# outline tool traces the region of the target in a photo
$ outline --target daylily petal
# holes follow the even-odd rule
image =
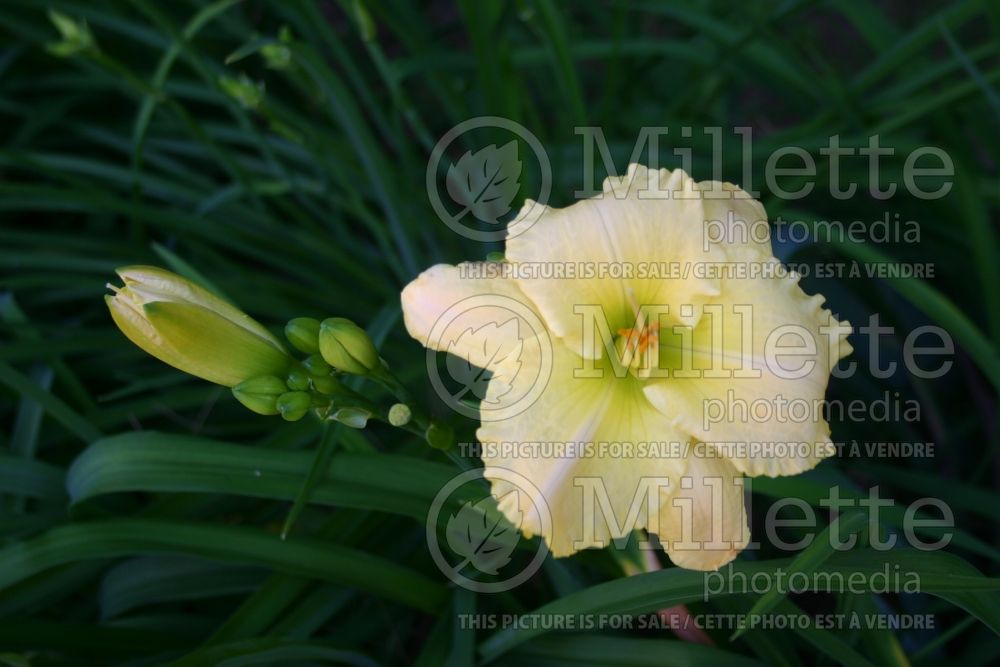
[[[830,444],[830,430],[821,410],[831,368],[852,349],[846,339],[851,325],[837,321],[830,311],[822,308],[822,295],[807,296],[798,285],[797,276],[733,278],[723,280],[721,294],[711,302],[721,305],[721,323],[712,324],[713,317],[704,317],[693,333],[693,367],[702,377],[669,377],[646,384],[647,398],[689,435],[701,441],[726,443],[725,450],[738,470],[749,475],[789,475],[808,470],[834,451]],[[800,443],[798,447],[757,448],[753,443]],[[781,265],[773,256],[766,261],[776,272]],[[670,337],[661,332],[661,345],[671,346]],[[783,354],[779,348],[794,346],[799,349]],[[745,317],[751,328],[744,342]],[[711,371],[722,371],[723,377],[708,377]],[[770,336],[771,354],[766,354]]]
[[[505,515],[527,535],[542,534],[553,554],[562,557],[584,548],[607,545],[611,538],[619,538],[648,524],[650,507],[655,514],[661,501],[657,484],[675,486],[686,465],[676,446],[682,435],[644,397],[638,380],[631,378],[616,379],[575,378],[573,374],[581,359],[563,346],[555,345],[551,376],[544,392],[516,418],[499,421],[485,421],[476,434],[483,447],[485,473]],[[486,400],[504,404],[526,393],[516,387],[522,374],[530,381],[542,360],[524,354],[520,372],[513,375],[500,368],[491,381]],[[536,497],[499,476],[490,473],[497,468],[512,470],[532,482],[551,515],[551,534],[544,532]],[[504,444],[517,446],[515,451],[504,450]],[[633,448],[631,456],[618,446]],[[645,456],[639,454],[639,447],[647,447]],[[604,502],[613,515],[608,517]]]
[[[688,466],[679,488],[674,491],[661,508],[661,540],[673,563],[681,567],[698,570],[716,570],[733,559],[749,542],[749,532],[744,504],[744,489],[741,476],[733,465],[708,447],[701,445],[688,460]]]
[[[404,289],[401,296],[405,326],[410,335],[429,348],[450,353],[489,371],[494,371],[498,363],[518,352],[520,346],[537,347],[536,336],[545,335],[543,324],[533,304],[512,280],[502,277],[489,277],[497,272],[497,267],[485,262],[470,263],[455,266],[440,264],[427,269]]]
[[[756,256],[766,260],[772,256],[768,219],[765,209],[759,200],[753,198],[745,191],[732,183],[715,181],[703,181],[695,185],[702,194],[702,203],[705,225],[705,237],[709,242],[725,247],[728,261]],[[733,253],[732,249],[747,251],[743,253]]]
[[[693,323],[697,321],[679,313],[680,304],[699,304],[718,292],[718,279],[696,277],[691,268],[701,262],[720,262],[726,259],[719,245],[704,243],[704,213],[700,191],[682,169],[653,171],[633,164],[625,177],[606,179],[602,195],[559,209],[547,209],[531,227],[521,232],[519,219],[511,223],[512,234],[506,245],[506,257],[511,263],[530,265],[561,265],[568,271],[575,271],[578,277],[556,278],[518,274],[517,279],[524,292],[535,302],[553,333],[587,358],[599,358],[605,353],[602,344],[583,349],[583,321],[577,309],[579,305],[601,305],[612,331],[635,324],[637,306],[668,306],[675,320]],[[663,279],[664,268],[672,265],[690,272],[675,278]]]

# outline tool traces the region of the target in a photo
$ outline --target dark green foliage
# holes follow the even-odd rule
[[[625,2],[338,0],[172,0],[4,0],[0,10],[0,665],[268,665],[371,664],[637,665],[994,664],[1000,659],[997,538],[1000,357],[1000,283],[996,224],[1000,195],[1000,5],[990,0],[931,2],[843,0]],[[830,399],[916,401],[920,421],[831,419],[835,441],[862,443],[860,454],[832,459],[804,476],[755,481],[753,516],[758,523],[774,498],[794,496],[814,505],[835,484],[845,497],[862,497],[873,484],[898,507],[882,516],[885,529],[899,531],[903,505],[923,496],[941,497],[953,508],[958,530],[946,552],[807,552],[795,566],[813,571],[868,573],[898,563],[922,575],[925,594],[855,594],[838,590],[766,599],[777,613],[888,612],[935,615],[936,626],[925,630],[818,628],[710,632],[714,648],[678,641],[668,630],[556,632],[458,628],[459,613],[646,613],[685,602],[694,613],[747,613],[761,596],[746,594],[702,600],[701,575],[675,569],[624,579],[611,553],[591,552],[547,564],[531,581],[505,595],[475,595],[451,586],[426,554],[424,519],[434,495],[468,460],[428,447],[419,437],[374,422],[365,432],[336,427],[321,449],[316,423],[253,415],[225,391],[165,367],[133,346],[114,328],[101,296],[117,265],[164,265],[222,294],[278,334],[289,318],[347,317],[365,327],[394,371],[416,396],[427,397],[424,350],[401,327],[399,290],[424,267],[480,258],[503,247],[461,239],[435,217],[424,188],[427,159],[438,137],[463,119],[502,115],[532,129],[553,161],[552,204],[566,205],[580,187],[583,144],[575,126],[600,125],[621,171],[643,126],[670,128],[660,147],[661,165],[679,165],[674,147],[692,147],[694,177],[712,179],[711,140],[700,128],[720,125],[726,138],[722,177],[739,184],[744,176],[735,127],[752,127],[754,180],[772,220],[916,220],[920,243],[853,244],[821,235],[775,248],[784,262],[932,263],[933,279],[807,276],[802,285],[857,327],[875,312],[897,332],[881,339],[883,358],[897,359],[908,332],[929,322],[946,327],[957,343],[954,368],[937,381],[901,373],[882,380],[867,371],[867,338],[855,345],[861,371],[831,382]],[[940,146],[955,160],[954,188],[944,199],[872,198],[866,160],[845,161],[841,177],[861,190],[848,200],[831,197],[821,148],[836,134],[844,146],[864,146],[875,132],[897,155],[883,159],[885,179],[898,181],[907,155],[919,146]],[[793,201],[778,199],[761,180],[768,155],[787,144],[804,147],[820,165],[813,194]],[[875,459],[862,445],[883,442],[934,442],[934,457]],[[738,570],[757,573],[792,561],[767,546],[740,558]],[[59,36],[48,9],[90,28]],[[473,422],[450,418],[461,440],[472,438]],[[279,538],[293,505],[296,521],[286,542]]]

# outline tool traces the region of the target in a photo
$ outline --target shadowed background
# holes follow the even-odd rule
[[[1000,621],[996,601],[924,595],[815,593],[782,602],[815,613],[873,611],[935,615],[935,628],[896,631],[859,628],[751,631],[731,642],[728,630],[710,631],[713,648],[678,641],[669,631],[610,631],[528,637],[460,629],[456,614],[525,612],[562,598],[565,611],[657,609],[694,580],[674,571],[638,588],[571,594],[621,575],[620,563],[606,550],[548,563],[530,582],[502,596],[478,596],[450,587],[426,552],[423,520],[436,490],[461,468],[439,452],[392,429],[338,430],[318,464],[316,425],[251,415],[225,391],[164,366],[135,349],[113,326],[101,298],[116,266],[139,263],[163,265],[215,289],[276,331],[292,316],[346,316],[367,327],[402,380],[431,403],[423,351],[402,329],[398,291],[416,273],[435,262],[483,258],[503,245],[472,242],[450,231],[432,212],[425,187],[425,165],[435,143],[452,126],[474,116],[499,115],[528,127],[553,162],[552,205],[567,205],[584,186],[582,126],[600,126],[618,170],[623,171],[643,126],[668,128],[659,145],[660,166],[679,166],[674,148],[691,147],[696,179],[713,178],[711,125],[725,138],[723,178],[742,184],[744,155],[733,127],[751,128],[754,183],[771,217],[799,221],[814,234],[775,246],[785,262],[933,265],[933,279],[808,276],[802,286],[857,327],[875,313],[896,332],[876,341],[882,361],[900,361],[906,335],[926,323],[945,327],[956,343],[953,368],[940,379],[926,381],[902,370],[883,379],[868,371],[869,339],[854,336],[859,373],[830,382],[829,399],[888,402],[889,418],[831,419],[836,442],[933,442],[933,457],[842,456],[801,477],[755,482],[754,531],[774,497],[798,496],[813,504],[835,484],[847,495],[876,486],[899,506],[930,494],[949,503],[958,527],[948,551],[989,575],[997,570],[997,388],[1000,384],[1000,270],[997,266],[1000,5],[990,2],[867,2],[862,0],[763,2],[315,2],[6,1],[0,7],[0,537],[0,663],[14,665],[245,664],[474,664],[489,657],[520,665],[579,665],[745,664],[990,664],[1000,656],[994,628]],[[941,147],[954,162],[954,179],[923,179],[924,190],[953,180],[948,196],[926,200],[901,191],[885,201],[871,196],[867,160],[841,160],[841,182],[859,184],[856,196],[838,200],[828,187],[829,162],[819,151],[836,134],[843,146],[865,146],[874,133],[897,154],[882,158],[882,183],[899,182],[906,156],[921,145]],[[768,157],[781,146],[802,146],[819,165],[812,193],[794,201],[778,198],[762,179]],[[871,222],[899,219],[899,237],[859,244],[822,235],[816,221]],[[909,563],[932,587],[958,586],[937,576],[966,574],[960,562],[917,553]],[[321,477],[286,544],[276,538],[307,473],[319,465]],[[739,595],[689,604],[694,612],[746,613],[757,596]],[[740,560],[759,561],[787,556],[766,546]],[[476,424],[450,415],[462,439],[470,440]],[[538,191],[529,169],[515,203]],[[919,421],[892,415],[893,407],[919,406]],[[884,520],[886,532],[899,532],[902,509]],[[901,238],[906,220],[918,224],[919,240]],[[452,149],[449,160],[483,146],[475,141]]]

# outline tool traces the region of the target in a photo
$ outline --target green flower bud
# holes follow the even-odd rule
[[[232,388],[233,395],[240,403],[255,413],[268,416],[276,415],[280,412],[277,405],[278,397],[287,392],[287,387],[284,380],[275,376],[260,376],[245,381]]]
[[[313,354],[303,361],[303,365],[311,376],[320,377],[328,376],[332,370],[331,366],[324,361],[321,356],[317,354]]]
[[[344,407],[336,410],[331,418],[352,428],[358,429],[362,429],[366,427],[368,419],[371,417],[371,413],[365,409],[352,407]]]
[[[233,387],[251,378],[267,375],[284,377],[292,361],[282,344],[264,327],[237,308],[203,288],[173,273],[156,267],[132,266],[115,270],[124,282],[123,287],[108,286],[116,293],[105,298],[115,324],[135,344],[151,355],[180,370],[217,384]]]
[[[285,327],[285,336],[294,348],[306,354],[313,354],[319,351],[319,345],[318,340],[320,328],[320,322],[313,318],[301,317],[290,320]]]
[[[86,20],[76,20],[66,15],[50,9],[48,13],[50,20],[60,34],[61,41],[46,44],[47,50],[52,54],[59,57],[70,57],[84,52],[97,50],[97,46]]]
[[[287,386],[294,391],[305,391],[309,389],[310,383],[310,377],[306,369],[302,366],[296,365],[289,373],[287,377]]]
[[[388,419],[390,424],[397,427],[402,427],[409,423],[412,416],[411,409],[406,405],[402,403],[397,403],[392,405],[388,413]]]
[[[260,53],[269,69],[280,70],[288,69],[292,61],[292,56],[291,51],[287,45],[276,43],[270,43],[261,47]]]
[[[242,72],[238,78],[219,76],[218,83],[222,92],[246,109],[257,109],[263,101],[265,93],[265,86],[263,81],[255,81]]]
[[[339,371],[359,375],[365,375],[380,366],[381,362],[376,349],[367,333],[353,322],[344,318],[328,318],[322,322],[319,337],[320,351],[324,360]]]
[[[313,377],[312,380],[313,387],[320,393],[328,396],[345,393],[346,389],[340,381],[336,378],[328,375],[321,377]]]
[[[304,417],[312,406],[312,396],[308,392],[300,391],[292,391],[280,395],[277,400],[277,410],[286,421],[296,421]]]
[[[454,445],[454,433],[452,428],[448,425],[437,422],[431,422],[425,433],[425,437],[428,443],[435,448],[444,451],[448,451],[452,449]]]

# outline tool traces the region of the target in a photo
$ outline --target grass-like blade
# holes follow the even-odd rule
[[[441,585],[423,575],[382,557],[326,541],[299,539],[280,540],[277,535],[246,527],[140,519],[118,519],[80,523],[57,527],[39,536],[0,548],[0,590],[53,567],[78,561],[157,553],[194,556],[231,563],[264,567],[278,571],[310,577],[357,588],[420,610],[431,612],[439,609],[444,601],[444,590]]]

